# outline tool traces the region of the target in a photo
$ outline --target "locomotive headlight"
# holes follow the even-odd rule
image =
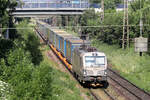
[[[83,75],[87,75],[87,74],[86,70],[83,70]]]
[[[98,71],[98,75],[107,75],[107,71],[105,70],[100,70],[102,71]]]
[[[104,73],[104,75],[107,75],[107,70],[105,70]]]

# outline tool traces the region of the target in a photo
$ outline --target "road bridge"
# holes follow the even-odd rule
[[[18,0],[18,6],[16,8],[15,12],[13,12],[13,15],[16,17],[33,17],[42,16],[59,15],[74,15],[83,14],[83,12],[89,8],[89,4],[88,0],[80,1],[82,0],[56,0],[58,1],[54,0],[23,0],[23,2],[19,2]]]

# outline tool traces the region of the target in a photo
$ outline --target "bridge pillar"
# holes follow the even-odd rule
[[[79,31],[76,31],[80,28],[77,27],[78,25],[79,18],[76,14],[74,20],[75,18],[75,26],[74,31],[77,32]]]
[[[66,27],[67,30],[69,25],[68,21],[69,17],[68,19],[69,16],[66,15],[65,17],[66,23],[65,25]]]
[[[62,15],[58,16],[58,23],[60,29],[62,26],[62,16],[60,16]]]
[[[56,28],[57,24],[57,16],[53,16],[52,19],[52,26],[55,26]]]

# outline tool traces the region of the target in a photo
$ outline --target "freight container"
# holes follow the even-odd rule
[[[47,27],[45,27],[46,32],[45,30],[45,36],[46,40],[48,40],[49,30],[49,28]]]
[[[49,40],[50,32],[50,25],[46,24],[45,27],[46,25],[46,36],[47,40]]]
[[[48,32],[47,36],[47,40],[50,41],[49,39],[50,37],[50,27],[48,27],[47,32]]]
[[[57,34],[69,34],[64,31],[59,29],[54,29],[52,30],[54,33],[54,34],[53,38],[54,36],[53,40],[53,44],[56,48],[57,47],[56,42],[57,38],[56,40],[57,36]]]
[[[54,41],[53,43],[54,39],[54,31],[53,33],[52,29],[50,29],[50,38],[49,36],[50,43],[54,45]]]
[[[66,57],[66,48],[67,50],[66,45],[66,40],[69,39],[73,39],[71,40],[75,39],[79,39],[79,37],[76,37],[70,34],[69,35],[65,35],[60,37],[60,47],[62,54],[63,52],[64,57]]]
[[[60,46],[60,50],[64,57],[65,56],[65,52],[64,52],[65,50],[64,49],[66,46],[65,46],[66,45],[66,41],[65,40],[70,38],[73,38],[74,36],[70,34],[64,34],[64,35],[60,35],[60,45],[59,46]],[[65,44],[65,45],[64,44]]]
[[[90,45],[90,42],[85,40],[84,41],[80,39],[67,39],[66,42],[66,57],[68,61],[72,64],[72,56],[74,48],[79,47],[84,44],[85,45]]]
[[[61,45],[60,41],[60,37],[63,36],[65,36],[70,35],[65,32],[60,32],[56,34],[56,46],[57,50],[61,52],[60,45]]]
[[[40,30],[41,35],[45,38],[43,39],[46,39],[45,32],[46,34],[46,29],[44,25],[41,25],[41,32]]]

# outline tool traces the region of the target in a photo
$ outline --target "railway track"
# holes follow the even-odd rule
[[[112,100],[116,100],[114,97],[105,90],[103,90],[108,97]]]
[[[89,91],[94,98],[96,100],[103,100],[95,94],[90,88]]]
[[[136,86],[127,80],[122,77],[111,69],[109,67],[108,72],[109,74],[108,75],[110,80],[114,81],[116,83],[125,90],[129,92],[128,93],[132,94],[132,96],[133,96],[137,99],[129,99],[127,96],[127,99],[132,100],[150,100],[150,94],[147,93]],[[96,95],[95,90],[91,89],[88,89],[90,93],[95,100],[103,100],[102,98]],[[108,96],[110,100],[117,100],[110,94],[104,89],[103,88],[104,93]],[[43,39],[45,43],[47,43],[46,39],[42,34],[41,35],[39,31],[35,29],[37,32],[39,37]],[[66,67],[70,73],[74,76],[73,72]],[[123,95],[126,96],[126,93],[125,95],[121,89],[120,93],[121,91]],[[56,53],[55,55],[59,58]],[[74,78],[78,81],[75,77]]]
[[[123,95],[127,97],[127,99],[132,100],[150,100],[150,94],[141,89],[127,80],[114,71],[112,69],[108,68],[108,76],[110,80],[114,82],[122,88],[123,89],[119,89],[120,93],[121,91]]]

